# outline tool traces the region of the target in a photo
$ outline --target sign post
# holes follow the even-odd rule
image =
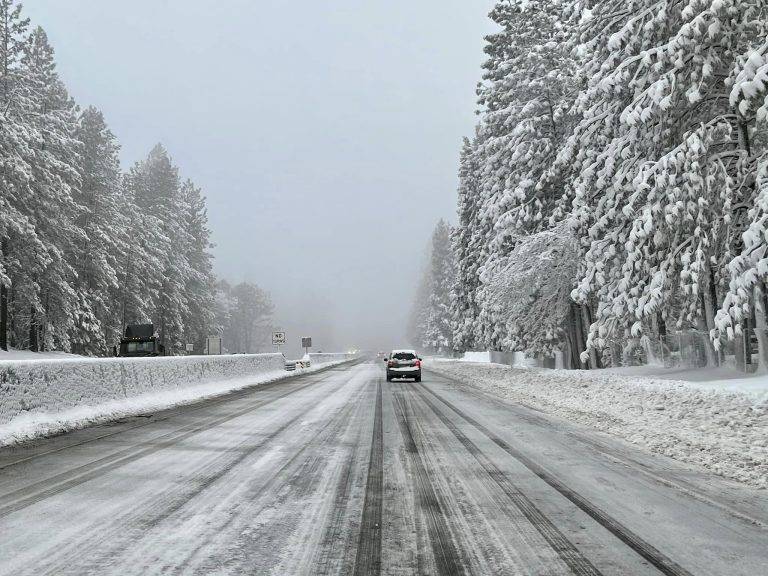
[[[273,331],[272,336],[272,344],[277,347],[277,351],[280,352],[280,346],[286,344],[286,336],[284,331]]]

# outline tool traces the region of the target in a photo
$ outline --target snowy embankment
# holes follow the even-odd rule
[[[687,462],[703,466],[713,472],[761,488],[768,488],[768,377],[757,377],[762,383],[731,389],[706,385],[701,382],[687,382],[637,376],[630,377],[604,371],[580,371],[512,368],[501,365],[436,360],[429,363],[428,368],[458,380],[464,385],[586,425],[617,436],[653,451]]]
[[[159,410],[294,375],[285,371],[284,357],[280,354],[254,354],[250,355],[170,357],[160,358],[115,358],[95,359],[79,358],[0,361],[0,446],[83,427],[92,424]],[[317,360],[314,366],[302,371],[306,373],[344,360]]]
[[[311,365],[328,363],[329,362],[338,362],[352,359],[356,355],[345,353],[309,353],[309,357]]]

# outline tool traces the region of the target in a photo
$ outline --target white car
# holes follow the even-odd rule
[[[414,350],[403,349],[401,350],[393,350],[389,357],[385,357],[386,367],[386,379],[389,383],[394,378],[412,378],[417,382],[421,382],[421,359]]]

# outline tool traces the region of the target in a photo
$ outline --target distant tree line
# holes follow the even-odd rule
[[[273,329],[272,317],[274,309],[270,296],[255,284],[243,282],[233,286],[225,280],[217,282],[216,291],[216,324],[220,329],[225,348],[232,353],[251,353],[262,352],[273,349],[271,345],[271,333]]]
[[[766,322],[768,259],[768,3],[756,0],[734,0],[669,2],[662,0],[503,0],[489,14],[497,29],[486,38],[482,80],[478,86],[478,121],[474,135],[464,141],[459,168],[458,222],[452,236],[456,267],[452,293],[452,346],[454,350],[489,349],[546,352],[561,349],[574,366],[600,366],[612,362],[611,349],[647,337],[661,341],[670,331],[697,331],[703,335],[708,357],[716,363],[726,343],[733,347],[738,361],[749,362],[752,337],[758,340],[761,360],[768,359]]]
[[[253,337],[246,317],[272,312],[268,296],[252,285],[239,285],[232,297],[236,303],[225,316],[217,317],[217,282],[212,270],[211,237],[203,193],[191,180],[182,178],[167,151],[159,144],[124,174],[118,156],[120,147],[100,111],[93,107],[82,109],[71,98],[56,71],[54,52],[42,27],[32,28],[15,0],[0,0],[0,349],[57,350],[103,356],[120,337],[126,324],[152,321],[169,353],[181,352],[189,342],[200,352],[209,333],[231,332],[248,343]]]

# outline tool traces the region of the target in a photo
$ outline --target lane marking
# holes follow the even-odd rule
[[[502,439],[493,432],[427,386],[420,387],[433,396],[474,427],[545,482],[574,504],[651,564],[662,573],[668,576],[693,576],[690,572],[675,562],[642,538],[598,507],[564,484],[551,473]]]

